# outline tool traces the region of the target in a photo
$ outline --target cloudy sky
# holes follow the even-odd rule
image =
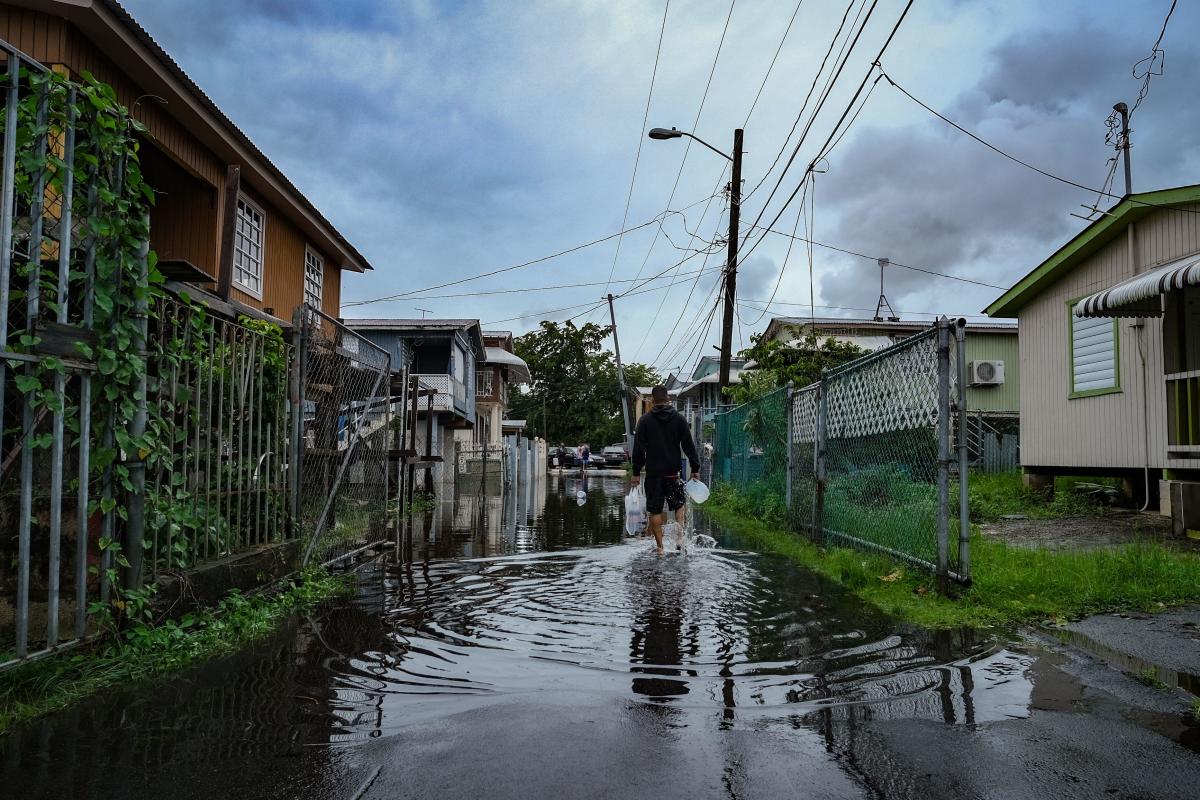
[[[611,274],[613,292],[639,291],[616,302],[624,358],[682,367],[717,342],[717,326],[705,330],[723,255],[724,203],[725,160],[688,140],[646,141],[641,129],[665,5],[659,0],[480,0],[124,0],[128,8],[218,103],[377,267],[374,273],[344,277],[345,303],[408,293],[402,299],[343,308],[344,316],[468,316],[521,334],[546,318],[606,321],[607,308],[596,308]],[[803,220],[798,196],[774,227],[851,251],[867,259],[820,247],[809,248],[779,235],[753,232],[739,274],[740,319],[734,343],[763,328],[771,315],[807,315],[811,284],[819,316],[871,316],[878,293],[876,257],[977,282],[969,283],[898,267],[887,270],[887,295],[902,317],[928,319],[930,313],[975,315],[1000,292],[978,283],[1008,286],[1086,224],[1074,216],[1097,195],[1055,183],[1006,160],[938,121],[883,81],[811,181]],[[1130,72],[1150,51],[1171,1],[917,0],[882,61],[887,72],[918,98],[1016,156],[1089,187],[1102,185],[1107,172],[1106,119],[1118,99],[1133,103],[1142,84]],[[794,0],[734,0],[677,0],[670,0],[647,125],[692,130],[721,149],[730,149],[733,128],[745,123],[744,225],[759,217],[782,164],[754,191],[783,147],[848,6],[841,0],[803,0],[785,39]],[[1161,43],[1166,57],[1132,123],[1134,191],[1200,182],[1199,3],[1181,2]],[[904,6],[904,0],[879,0],[762,222],[773,219],[830,133]],[[657,219],[662,221],[559,258],[431,292],[419,290],[540,258]],[[853,0],[838,52],[872,0]],[[831,70],[827,67],[796,133],[804,128]],[[764,317],[762,303],[773,295],[777,303]]]

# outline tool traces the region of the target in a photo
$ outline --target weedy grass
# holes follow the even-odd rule
[[[1049,519],[1073,516],[1088,516],[1102,514],[1102,504],[1095,502],[1096,499],[1105,499],[1116,490],[1116,482],[1110,479],[1059,477],[1055,479],[1055,491],[1052,498],[1026,487],[1018,471],[999,473],[971,473],[969,485],[969,500],[972,521],[993,521],[1009,515],[1022,515],[1032,519]]]
[[[854,594],[897,617],[932,628],[1003,626],[1008,627],[1030,622],[1071,619],[1099,612],[1126,610],[1158,611],[1168,606],[1200,602],[1200,558],[1196,554],[1171,551],[1157,543],[1135,543],[1115,548],[1083,551],[1054,551],[1016,547],[972,533],[971,541],[973,582],[971,587],[953,587],[947,597],[936,593],[934,575],[885,556],[837,546],[816,545],[778,522],[752,515],[739,505],[734,491],[715,491],[704,512],[758,549],[780,553],[838,582]]]
[[[273,594],[246,595],[234,590],[214,608],[151,624],[139,622],[115,632],[90,649],[32,662],[0,675],[0,736],[23,722],[69,706],[104,689],[119,685],[125,688],[231,652],[274,631],[282,619],[295,612],[309,610],[324,599],[349,591],[349,577],[332,575],[324,570],[309,570],[284,584]]]

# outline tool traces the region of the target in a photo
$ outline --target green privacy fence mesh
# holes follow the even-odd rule
[[[957,436],[962,427],[953,420],[965,369],[962,325],[944,321],[936,327],[826,373],[822,381],[794,392],[786,387],[716,417],[715,480],[729,483],[763,503],[779,497],[794,525],[815,539],[881,551],[937,572],[941,576],[969,582],[969,556],[959,523],[965,517],[966,497],[958,483],[960,459]]]

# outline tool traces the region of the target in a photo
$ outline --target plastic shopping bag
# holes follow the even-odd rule
[[[634,536],[639,534],[645,529],[647,522],[645,496],[644,490],[640,485],[630,490],[625,499],[625,510],[626,514],[625,527],[627,535]]]

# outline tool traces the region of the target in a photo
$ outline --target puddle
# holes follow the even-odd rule
[[[201,769],[239,785],[285,769],[289,785],[326,784],[342,762],[375,740],[437,729],[466,714],[552,699],[577,714],[614,708],[659,709],[671,730],[733,731],[852,721],[923,720],[967,727],[1027,718],[1037,710],[1076,711],[1081,689],[1037,653],[972,630],[930,631],[899,623],[841,594],[823,579],[782,558],[740,551],[732,538],[697,519],[681,553],[656,556],[646,538],[629,539],[622,531],[623,478],[552,479],[546,491],[519,496],[462,497],[421,518],[386,557],[360,568],[356,593],[291,622],[269,639],[233,657],[205,666],[162,686],[106,695],[16,732],[0,745],[0,777],[36,789],[27,796],[119,796],[102,775]],[[260,757],[270,759],[263,776],[242,766]]]

